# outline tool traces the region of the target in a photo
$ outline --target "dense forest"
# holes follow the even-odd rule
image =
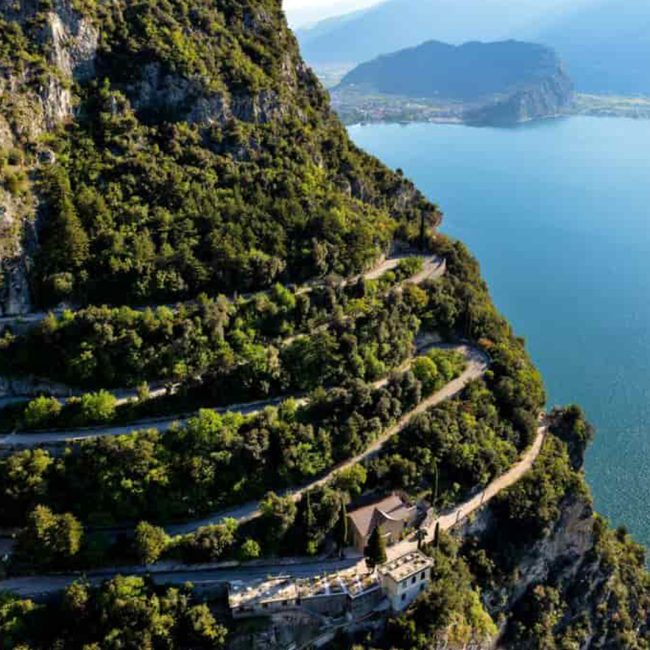
[[[298,280],[330,273],[349,274],[365,269],[388,248],[395,232],[416,235],[420,217],[435,226],[439,213],[408,182],[353,146],[329,107],[327,97],[310,70],[300,62],[295,41],[276,2],[146,1],[132,3],[115,0],[108,2],[73,2],[84,17],[86,31],[99,33],[92,61],[82,59],[75,68],[75,50],[58,54],[72,59],[76,119],[46,138],[28,143],[16,107],[8,107],[9,121],[25,151],[24,166],[46,148],[48,163],[37,165],[33,177],[40,202],[49,215],[39,234],[40,246],[34,261],[31,282],[35,300],[43,306],[60,302],[111,304],[160,302],[205,291],[215,294],[270,286],[277,281]],[[66,48],[66,43],[49,44],[40,36],[54,3],[36,1],[23,11],[6,8],[1,24],[6,72],[27,80],[29,91],[53,72],[51,47]],[[8,163],[5,181],[10,192],[30,191]]]

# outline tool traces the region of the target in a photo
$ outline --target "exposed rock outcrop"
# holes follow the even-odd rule
[[[281,100],[275,91],[261,91],[256,95],[231,96],[224,92],[205,93],[202,82],[166,72],[159,63],[150,63],[144,67],[141,79],[136,83],[129,84],[125,90],[135,111],[141,115],[154,114],[157,119],[163,116],[170,120],[206,124],[223,124],[232,119],[256,123],[266,123],[281,116],[283,110]]]
[[[471,108],[464,113],[464,121],[471,124],[509,125],[531,121],[537,119],[556,117],[565,113],[572,104],[573,100],[573,83],[563,69],[558,69],[556,73],[527,88],[477,108]]]
[[[56,0],[51,10],[44,15],[44,23],[35,39],[42,45],[44,55],[52,70],[37,82],[37,72],[28,68],[19,72],[12,69],[4,69],[0,85],[0,95],[4,109],[0,127],[0,147],[4,150],[19,148],[24,150],[21,173],[32,179],[38,165],[52,163],[51,155],[41,155],[39,139],[42,134],[53,131],[73,116],[74,105],[71,87],[75,81],[83,81],[93,75],[100,32],[86,19],[77,14],[68,0]],[[27,313],[31,308],[29,273],[32,258],[37,246],[37,215],[39,211],[39,199],[30,183],[29,188],[16,195],[3,191],[0,195],[0,316]],[[28,29],[28,23],[41,8],[37,0],[18,2],[11,0],[0,0],[0,15],[8,20],[14,21]],[[7,120],[4,115],[11,115],[11,121]]]

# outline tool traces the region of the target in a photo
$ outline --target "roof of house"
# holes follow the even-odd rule
[[[382,565],[378,568],[378,572],[383,576],[388,576],[396,582],[400,582],[421,571],[433,566],[433,560],[419,551],[415,551],[406,554]]]
[[[411,506],[404,502],[400,495],[392,494],[384,499],[375,503],[356,510],[349,513],[349,518],[359,534],[363,537],[369,536],[374,528],[387,520],[403,521],[411,517],[415,506]]]
[[[299,595],[297,587],[294,581],[289,578],[277,578],[269,580],[261,580],[249,583],[244,582],[239,580],[229,583],[229,604],[232,609],[242,606],[249,606],[259,604],[288,600],[295,600]]]

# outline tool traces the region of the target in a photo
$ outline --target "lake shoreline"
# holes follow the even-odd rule
[[[334,94],[332,98],[334,107],[343,123],[348,127],[384,124],[453,124],[474,127],[497,127],[510,128],[531,123],[579,116],[642,120],[650,120],[650,98],[599,95],[577,94],[573,107],[560,113],[536,117],[507,124],[497,124],[477,122],[464,119],[462,114],[468,107],[462,104],[452,104],[438,103],[423,99],[406,98],[382,96],[358,96],[351,102]]]
[[[458,124],[370,124],[348,128],[355,143],[394,168],[400,168],[446,213],[442,231],[465,242],[479,260],[496,304],[527,342],[529,349],[546,382],[550,406],[580,403],[597,430],[596,440],[587,453],[586,472],[597,510],[617,525],[625,525],[639,542],[650,548],[650,382],[650,304],[644,297],[650,294],[650,230],[647,219],[650,202],[650,158],[650,121],[578,115],[520,125],[516,128],[473,128]]]

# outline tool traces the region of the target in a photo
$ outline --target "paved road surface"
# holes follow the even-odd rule
[[[383,433],[375,442],[358,455],[338,465],[321,478],[298,489],[289,489],[280,493],[286,496],[290,496],[298,502],[307,491],[324,485],[331,481],[336,473],[376,456],[390,439],[406,427],[413,416],[424,412],[446,400],[458,395],[469,382],[482,376],[488,366],[488,359],[483,353],[476,349],[465,345],[459,346],[444,346],[448,348],[452,347],[464,353],[467,359],[467,368],[458,378],[452,381],[439,391],[424,400]],[[174,535],[186,534],[192,532],[201,527],[218,523],[227,517],[235,518],[241,523],[247,522],[259,516],[258,501],[252,501],[246,504],[219,512],[199,520],[165,527],[168,533]]]
[[[13,433],[0,438],[0,446],[11,450],[41,446],[61,445],[70,442],[102,437],[110,437],[124,435],[148,428],[155,428],[163,432],[167,431],[176,423],[185,424],[191,415],[177,414],[173,416],[150,418],[131,423],[127,425],[83,428],[72,431],[59,430],[35,433]],[[420,284],[426,280],[437,279],[444,274],[446,267],[444,260],[434,257],[427,257],[420,272],[407,281],[411,283]],[[252,414],[260,411],[269,406],[276,406],[290,396],[284,396],[248,403],[244,403],[214,409],[218,412],[239,412],[245,414]],[[379,277],[389,270],[396,267],[401,260],[411,256],[405,256],[390,258],[368,273],[366,277]],[[136,397],[137,389],[124,389],[114,393],[118,399],[118,404],[122,404]],[[165,394],[165,388],[156,388],[151,391],[151,397],[157,397]],[[384,385],[387,380],[375,384],[376,388]],[[423,354],[426,350],[419,349],[417,354]]]
[[[367,571],[364,561],[355,556],[342,560],[324,560],[313,562],[303,562],[290,565],[276,563],[263,564],[257,563],[227,568],[192,567],[187,566],[172,570],[164,569],[157,572],[153,566],[152,576],[158,584],[181,584],[188,582],[204,587],[234,580],[252,581],[273,576],[314,577],[343,570],[364,575]],[[427,529],[427,542],[433,539],[436,523],[440,520],[441,530],[449,530],[488,503],[499,493],[518,482],[529,471],[540,454],[547,431],[545,427],[540,427],[534,443],[508,471],[490,483],[483,492],[464,502],[432,523]],[[0,581],[0,590],[11,591],[20,596],[39,599],[60,591],[81,576],[75,575],[21,577]],[[387,549],[389,559],[398,557],[417,548],[417,542],[409,538]],[[120,573],[120,569],[109,569],[89,574],[90,581],[96,583]],[[145,568],[138,571],[144,574]]]

